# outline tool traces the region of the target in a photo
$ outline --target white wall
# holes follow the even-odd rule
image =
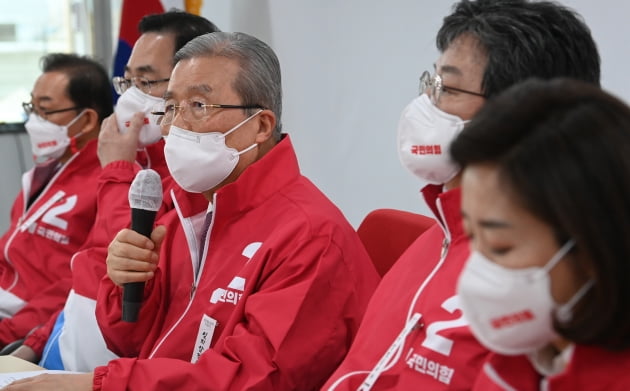
[[[8,133],[0,133],[0,235],[8,229],[9,225],[10,210],[13,202],[19,191],[21,184],[21,179],[22,173],[32,167],[32,157],[28,136],[24,133],[6,132]]]
[[[270,44],[278,54],[282,66],[284,90],[284,130],[290,134],[296,147],[303,172],[321,188],[344,212],[355,227],[370,210],[385,207],[396,208],[424,213],[428,212],[417,191],[424,185],[399,165],[396,150],[396,126],[401,110],[417,93],[418,77],[424,69],[430,69],[438,54],[433,43],[436,32],[454,0],[397,0],[393,1],[367,0],[204,0],[203,14],[225,31],[242,31],[255,35]],[[561,2],[582,13],[598,44],[602,60],[602,85],[625,100],[630,102],[630,79],[627,75],[630,62],[630,52],[628,48],[630,3],[612,0],[565,0]],[[0,198],[0,228],[5,228],[11,202],[20,184],[14,141],[4,136],[0,140],[0,176],[2,183]]]
[[[429,212],[417,192],[423,185],[400,165],[396,152],[396,126],[401,110],[417,93],[418,77],[424,69],[430,69],[438,55],[434,42],[436,32],[455,1],[413,0],[382,1],[378,0],[301,0],[204,0],[203,14],[225,31],[242,31],[255,35],[272,46],[279,56],[283,72],[284,106],[283,120],[285,131],[290,134],[296,147],[303,173],[314,181],[344,212],[355,227],[370,210],[385,207],[397,208],[424,213]],[[602,85],[625,100],[630,102],[630,80],[628,76],[630,24],[626,21],[630,12],[630,3],[612,0],[565,0],[560,2],[577,10],[591,28],[602,58]]]

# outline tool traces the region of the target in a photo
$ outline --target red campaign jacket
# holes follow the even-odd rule
[[[100,280],[106,272],[105,260],[107,253],[107,246],[119,230],[130,225],[130,213],[128,201],[128,190],[136,174],[141,168],[140,164],[123,161],[115,161],[103,167],[99,174],[95,195],[97,202],[97,212],[94,224],[88,236],[81,249],[74,254],[71,261],[72,275],[72,292],[77,290],[83,295],[95,300],[98,286]],[[25,340],[24,344],[32,348],[39,357],[51,333],[60,309],[46,324],[38,328]],[[158,166],[165,165],[164,159],[157,156],[141,159],[147,162],[156,162]],[[156,155],[150,145],[147,149],[147,154]],[[159,144],[163,149],[163,141]],[[143,156],[138,152],[138,157]]]
[[[73,290],[79,295],[96,300],[99,282],[106,273],[107,247],[121,229],[131,226],[131,214],[128,197],[129,189],[137,173],[144,167],[153,169],[159,174],[162,180],[163,194],[162,204],[156,215],[158,218],[174,208],[174,204],[171,198],[171,189],[178,194],[186,193],[172,179],[168,170],[164,156],[164,141],[160,140],[146,148],[146,154],[139,153],[137,163],[122,161],[113,162],[104,167],[99,178],[97,197],[98,201],[98,212],[95,226],[83,248],[72,259],[73,281]],[[208,202],[203,196],[187,193],[195,212],[206,211]]]
[[[494,391],[503,390],[536,391],[540,390],[555,391],[572,391],[576,390],[593,391],[625,391],[630,390],[630,350],[615,352],[606,351],[596,347],[580,345],[575,345],[575,349],[567,368],[562,372],[544,379],[535,369],[526,356],[504,356],[492,353],[485,364],[474,386],[473,391]],[[545,388],[542,382],[547,383]]]
[[[154,169],[166,183],[163,187],[170,186],[170,176],[163,153],[164,141],[160,140],[137,153],[137,162],[117,161],[113,162],[104,167],[99,175],[97,193],[98,210],[96,222],[88,240],[82,249],[102,247],[106,248],[120,230],[130,225],[130,210],[128,198],[129,189],[136,174],[144,167]],[[165,200],[162,211],[172,209]]]
[[[33,170],[24,174],[22,190],[12,205],[10,229],[0,238],[0,312],[12,317],[0,320],[0,344],[5,344],[24,337],[33,329],[44,323],[62,307],[71,285],[70,261],[72,254],[80,248],[93,224],[96,212],[96,195],[97,179],[100,167],[96,152],[97,140],[92,140],[61,167],[28,209],[26,207]]]
[[[400,356],[396,363],[379,375],[371,390],[470,390],[487,352],[473,337],[463,317],[456,290],[456,284],[461,270],[469,254],[469,245],[461,227],[460,198],[460,188],[441,193],[441,186],[429,185],[423,189],[426,202],[432,209],[438,223],[420,236],[401,256],[385,276],[372,297],[358,334],[346,358],[324,386],[323,390],[357,390],[403,329],[413,313],[421,313],[420,325],[413,328],[399,351]]]
[[[103,168],[99,176],[97,194],[98,210],[94,226],[82,249],[72,257],[72,288],[64,306],[64,329],[54,336],[64,363],[64,369],[76,371],[89,371],[98,365],[102,365],[116,356],[106,349],[94,316],[95,303],[99,282],[106,273],[106,265],[107,247],[118,231],[130,225],[130,211],[128,199],[129,188],[138,171],[145,167],[153,169],[160,174],[165,195],[158,216],[174,208],[170,193],[171,188],[180,193],[184,193],[170,177],[164,157],[164,141],[161,140],[139,151],[136,163],[121,161],[112,162]],[[58,316],[59,311],[43,326],[37,329],[23,343],[30,347],[41,357],[44,350],[44,346],[49,340]],[[199,211],[207,210],[207,200],[200,195],[189,194]]]
[[[121,289],[104,277],[98,295],[97,318],[109,347],[121,356],[130,357],[111,361],[107,366],[96,368],[93,389],[106,391],[123,390],[310,390],[318,388],[343,358],[355,334],[370,296],[378,281],[378,276],[355,232],[337,208],[309,181],[301,175],[289,136],[285,138],[261,159],[247,168],[236,181],[221,188],[213,199],[213,215],[200,263],[198,237],[206,213],[190,215],[186,199],[176,198],[176,212],[165,215],[161,222],[168,230],[161,248],[159,268],[145,287],[145,299],[136,324],[121,322]]]
[[[98,211],[95,225],[88,239],[83,247],[72,259],[73,280],[73,290],[79,295],[96,300],[99,282],[106,273],[107,247],[120,230],[131,226],[131,214],[128,197],[129,189],[137,173],[144,167],[153,169],[159,174],[162,180],[163,196],[162,204],[156,215],[159,218],[174,208],[174,202],[171,198],[172,190],[177,194],[185,194],[189,199],[194,212],[206,211],[208,202],[202,195],[187,193],[178,186],[171,177],[164,156],[164,139],[144,148],[146,153],[138,152],[136,164],[125,161],[115,161],[104,167],[99,177],[97,197],[98,203]]]

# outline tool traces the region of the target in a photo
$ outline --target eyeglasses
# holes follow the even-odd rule
[[[120,76],[112,77],[112,83],[116,92],[121,95],[129,88],[133,85],[135,86],[143,92],[147,94],[150,94],[153,85],[169,81],[169,78],[160,79],[156,80],[149,80],[144,77],[133,77],[129,79]]]
[[[258,109],[265,110],[261,105],[240,105],[218,104],[206,104],[195,101],[182,101],[182,105],[177,105],[169,103],[156,105],[151,113],[151,114],[162,117],[158,122],[161,126],[172,124],[179,111],[182,115],[182,119],[187,122],[197,122],[202,120],[210,115],[212,110],[210,109]]]
[[[82,107],[76,106],[62,109],[52,110],[47,111],[41,110],[41,111],[35,108],[32,102],[23,102],[22,105],[23,109],[27,116],[33,113],[45,119],[46,119],[48,115],[65,112],[73,110],[78,110]]]
[[[462,89],[443,85],[442,79],[440,75],[436,74],[432,76],[428,71],[424,71],[420,77],[419,92],[421,94],[428,91],[431,101],[434,105],[438,105],[443,92],[454,91],[467,94],[478,96],[485,98],[484,94]]]

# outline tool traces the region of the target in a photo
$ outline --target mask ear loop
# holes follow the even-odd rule
[[[244,124],[256,116],[264,110],[260,109],[258,111],[246,118],[242,121],[226,132],[222,134],[224,138],[239,128]]]
[[[594,284],[595,282],[593,279],[589,279],[569,300],[569,301],[557,307],[555,311],[555,314],[558,320],[562,323],[567,323],[571,321],[573,317],[573,309],[578,302],[585,296]]]
[[[572,239],[569,239],[558,251],[542,269],[547,273],[573,248],[576,242]]]
[[[245,119],[223,134],[224,139],[227,135],[228,135],[236,130],[251,119],[253,118],[263,111],[264,110],[260,109],[259,110]],[[240,151],[235,152],[235,156],[239,156],[258,146],[258,145],[259,144],[255,143]]]
[[[81,132],[71,138],[70,139],[70,150],[72,154],[76,154],[79,150],[77,146],[77,140],[83,133]],[[84,108],[72,121],[66,125],[65,124],[66,131],[84,114],[85,110]]]
[[[566,323],[570,321],[573,315],[572,310],[579,300],[582,299],[594,284],[594,280],[590,278],[569,300],[569,301],[561,305],[557,305],[554,311],[556,318],[562,323]],[[575,246],[575,242],[573,239],[569,239],[552,258],[543,269],[547,273]]]
[[[72,137],[70,141],[70,150],[72,154],[76,154],[78,152],[77,143],[77,137],[75,136],[76,137]]]

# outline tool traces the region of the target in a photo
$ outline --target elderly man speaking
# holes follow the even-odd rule
[[[281,85],[278,59],[268,45],[244,33],[214,33],[195,38],[179,51],[167,91],[162,125],[172,125],[164,148],[168,167],[175,181],[188,192],[203,193],[209,202],[208,212],[188,216],[186,199],[177,199],[177,209],[163,217],[149,239],[131,230],[122,230],[108,248],[108,277],[100,286],[96,316],[109,347],[122,357],[86,375],[46,375],[9,386],[7,390],[69,389],[76,390],[311,390],[319,388],[346,354],[378,278],[377,274],[356,234],[340,212],[311,182],[301,175],[289,137],[281,133]],[[137,323],[121,322],[121,284],[145,281],[144,299]]]

